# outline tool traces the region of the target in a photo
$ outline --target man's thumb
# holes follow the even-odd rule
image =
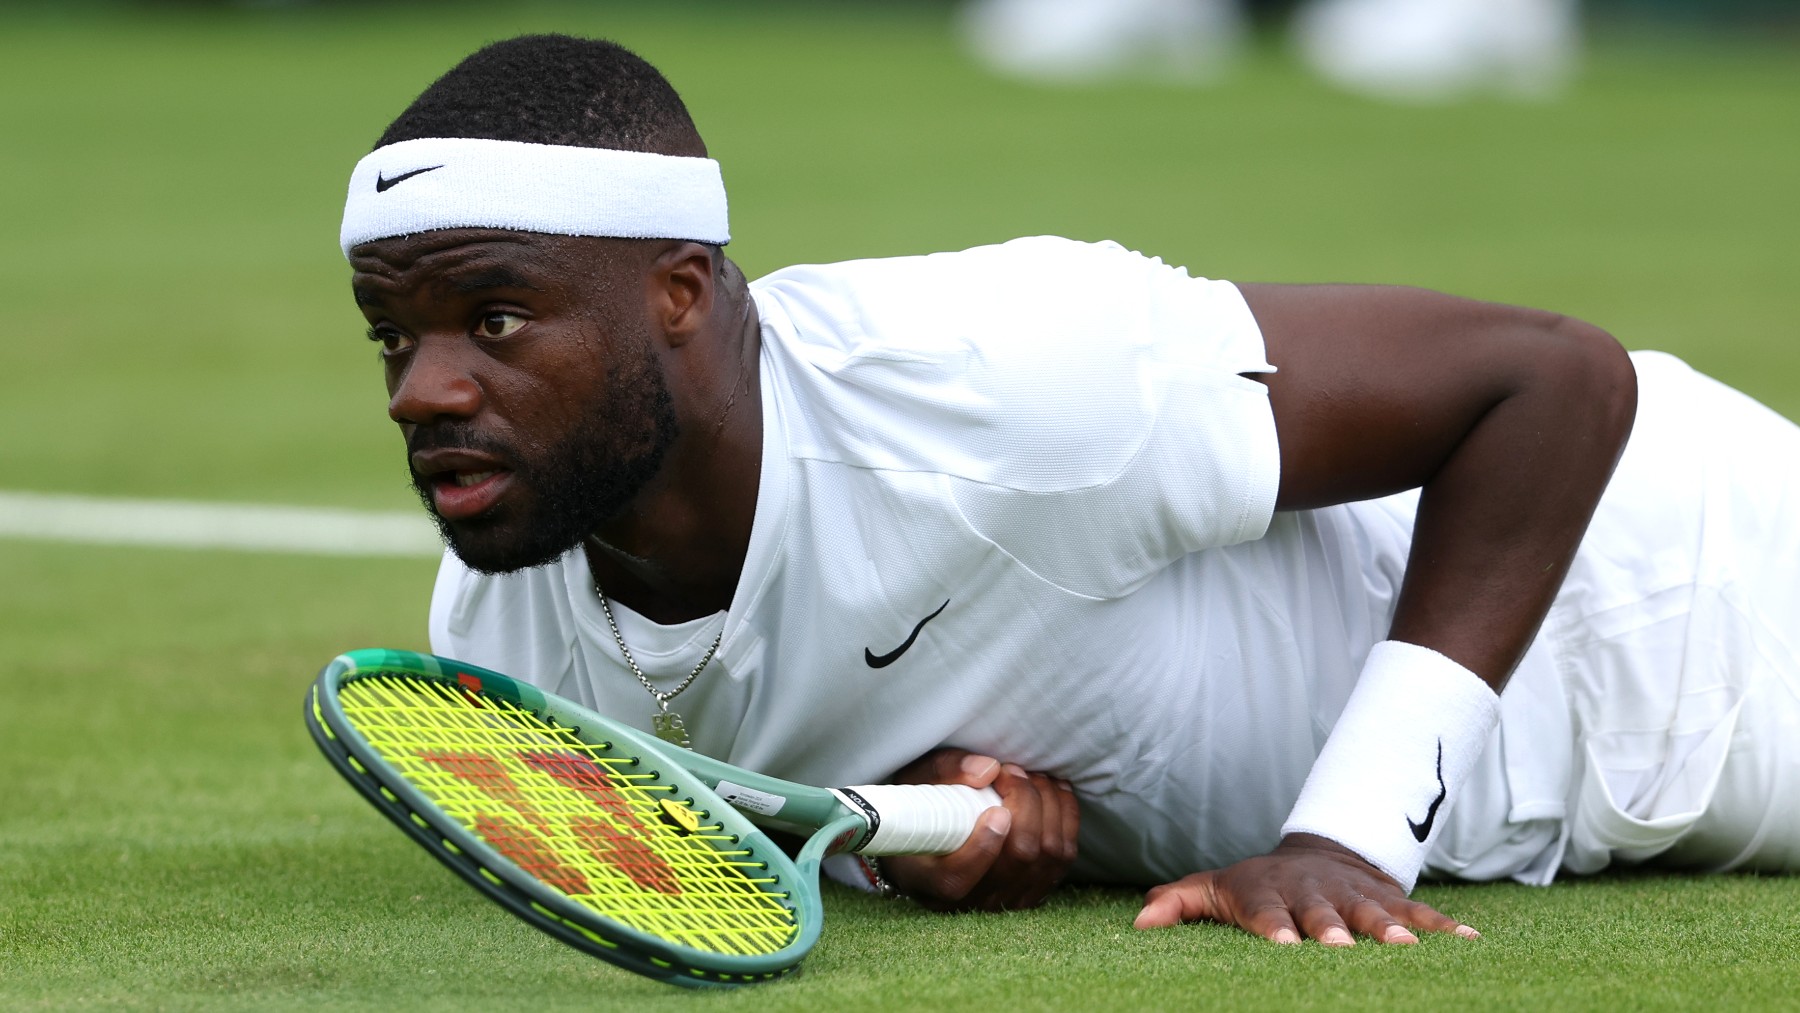
[[[1146,902],[1134,921],[1134,928],[1145,929],[1172,926],[1187,921],[1213,918],[1210,901],[1212,892],[1193,881],[1194,876],[1184,881],[1157,887],[1149,892]]]

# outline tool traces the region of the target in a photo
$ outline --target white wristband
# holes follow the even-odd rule
[[[1305,833],[1324,837],[1351,849],[1410,892],[1447,812],[1476,764],[1499,720],[1498,695],[1475,674],[1437,651],[1400,641],[1385,641],[1372,648],[1358,682],[1315,763],[1281,834]]]

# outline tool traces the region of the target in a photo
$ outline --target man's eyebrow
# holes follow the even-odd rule
[[[353,286],[353,297],[356,304],[360,307],[370,307],[379,305],[379,298],[374,293],[357,286]]]

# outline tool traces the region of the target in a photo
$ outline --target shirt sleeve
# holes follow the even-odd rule
[[[1270,372],[1260,331],[1238,288],[1228,282],[1188,277],[1185,271],[1115,248],[1106,259],[1099,284],[1129,293],[1129,300],[1075,307],[1080,313],[1104,317],[1111,323],[1100,334],[1071,336],[1099,347],[1067,353],[1087,375],[1089,409],[1077,423],[1131,437],[1117,443],[1109,474],[1093,474],[1050,493],[979,482],[955,482],[954,498],[970,526],[1043,578],[1073,593],[1105,598],[1129,593],[1183,554],[1261,538],[1272,520],[1280,476],[1279,449],[1266,387],[1246,374]],[[1075,442],[1052,431],[1041,433],[1052,445]]]
[[[806,363],[790,371],[805,390],[795,453],[873,469],[936,473],[968,528],[1043,578],[1073,593],[1102,598],[1126,594],[1183,554],[1261,537],[1271,520],[1279,478],[1279,453],[1265,386],[1244,375],[1270,371],[1259,328],[1235,285],[1200,278],[1118,246],[1040,237],[950,254],[791,269],[758,283],[777,297],[805,346]]]

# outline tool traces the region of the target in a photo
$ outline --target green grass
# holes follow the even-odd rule
[[[1536,890],[1517,886],[1427,887],[1420,895],[1485,930],[1480,942],[1431,937],[1418,948],[1278,948],[1213,925],[1138,934],[1128,927],[1138,899],[1129,891],[1071,890],[1040,912],[950,917],[832,890],[826,937],[797,979],[737,994],[697,996],[620,973],[536,934],[478,897],[380,819],[316,756],[298,717],[309,669],[350,644],[416,645],[420,595],[431,565],[0,543],[0,634],[12,648],[0,690],[11,704],[0,718],[0,784],[8,785],[0,845],[0,1007],[284,1008],[293,1007],[750,1008],[1119,1008],[1619,1005],[1653,1008],[1778,1005],[1788,999],[1800,916],[1800,879],[1629,877]]]
[[[1632,346],[1670,349],[1786,412],[1800,416],[1800,286],[1792,281],[1800,206],[1800,61],[1781,43],[1639,42],[1602,45],[1578,90],[1558,105],[1394,109],[1328,93],[1271,52],[1215,91],[1135,86],[1037,90],[984,78],[949,46],[938,7],[687,5],[665,7],[432,7],[55,15],[0,14],[0,279],[0,454],[7,488],[408,508],[412,501],[334,240],[344,178],[386,120],[434,75],[480,41],[532,28],[608,34],[641,48],[681,85],[733,188],[734,254],[752,275],[790,262],[935,250],[1043,232],[1116,239],[1213,276],[1248,279],[1398,281],[1560,309],[1606,325]],[[1480,943],[1436,938],[1416,949],[1279,949],[1211,925],[1134,934],[1135,897],[1120,891],[1070,892],[1039,913],[947,918],[833,892],[827,936],[798,979],[739,995],[687,995],[621,974],[516,925],[395,835],[316,758],[299,722],[299,694],[320,663],[347,646],[421,647],[431,564],[0,544],[0,1008],[487,1007],[911,1008],[1628,1006],[1642,1008],[1791,1005],[1799,880],[1622,878],[1553,887],[1428,887],[1422,895],[1484,930]]]

